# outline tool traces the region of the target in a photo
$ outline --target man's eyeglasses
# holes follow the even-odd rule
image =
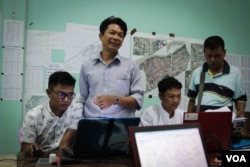
[[[50,91],[54,92],[57,96],[57,98],[63,100],[67,95],[68,100],[69,98],[70,100],[75,98],[76,94],[71,92],[71,93],[57,92],[56,92],[52,90]]]

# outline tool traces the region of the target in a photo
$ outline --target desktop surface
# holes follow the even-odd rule
[[[103,157],[82,160],[78,159],[74,159],[71,157],[69,157],[60,152],[56,152],[57,155],[60,155],[61,161],[62,161],[61,166],[70,167],[133,167],[133,160],[129,157],[117,157],[113,158],[111,157],[107,158]],[[28,156],[23,153],[24,152],[19,152],[17,155],[17,167],[34,167],[40,158],[47,158],[50,156],[47,154],[43,156]]]

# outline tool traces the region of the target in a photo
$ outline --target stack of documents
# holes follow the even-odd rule
[[[240,122],[244,122],[248,119],[245,117],[238,117],[240,118],[235,118],[233,119],[233,123]]]

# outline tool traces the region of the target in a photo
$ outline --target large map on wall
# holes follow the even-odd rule
[[[182,39],[171,38],[167,36],[157,36],[146,34],[138,33],[133,36],[132,54],[132,58],[138,63],[140,69],[144,75],[145,85],[145,94],[151,94],[156,95],[158,82],[166,75],[173,76],[179,78],[185,88],[185,93],[189,84],[189,79],[191,76],[192,70],[204,63],[203,48],[203,44],[199,41],[190,41]]]

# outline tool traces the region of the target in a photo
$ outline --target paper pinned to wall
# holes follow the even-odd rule
[[[2,79],[3,77],[2,84],[2,99],[5,100],[18,100],[18,101],[22,99],[22,89],[23,69],[23,49],[19,47],[4,47],[3,50],[3,64]]]
[[[6,47],[4,48],[3,49],[3,71],[4,75],[11,74],[21,74],[23,70],[23,55],[24,53],[22,48],[10,47]]]
[[[25,72],[25,92],[43,92],[43,84],[44,82],[43,69],[39,67],[26,67]]]
[[[18,100],[18,101],[22,99],[22,76],[20,75],[3,75],[3,84],[2,88],[3,92],[2,97],[3,100]]]
[[[24,35],[24,23],[23,21],[15,20],[4,20],[4,33],[3,45],[6,46],[14,46],[23,47]]]
[[[49,79],[49,76],[53,73],[57,71],[64,71],[64,65],[61,63],[50,63],[47,67],[46,75],[46,79]]]

